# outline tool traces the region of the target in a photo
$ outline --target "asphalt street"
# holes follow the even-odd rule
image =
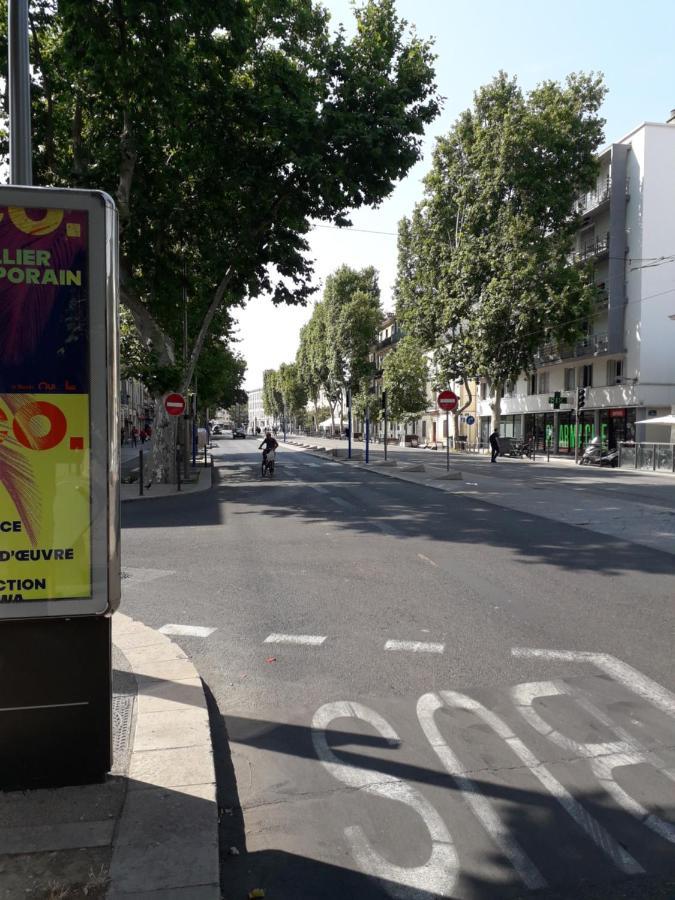
[[[165,631],[191,656],[208,690],[219,784],[223,896],[235,900],[260,887],[274,900],[361,898],[666,898],[675,895],[675,723],[672,555],[543,518],[343,466],[282,446],[274,480],[261,480],[254,441],[223,443],[216,452],[217,482],[210,492],[123,505],[123,611]]]

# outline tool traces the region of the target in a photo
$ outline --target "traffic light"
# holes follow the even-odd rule
[[[582,387],[578,389],[577,398],[577,409],[580,410],[584,408],[586,404],[586,388]]]
[[[387,407],[387,391],[383,389],[381,396],[381,405],[382,409],[386,409]]]

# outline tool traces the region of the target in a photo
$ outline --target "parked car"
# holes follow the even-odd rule
[[[244,429],[238,428],[234,430],[233,434],[233,438],[236,439],[245,439],[246,437],[246,433]]]
[[[212,434],[215,436],[221,436],[222,434],[222,429],[220,425],[215,425],[212,430]]]
[[[233,439],[234,435],[234,434],[231,428],[227,427],[223,427],[221,431],[221,436],[224,438],[229,439]]]

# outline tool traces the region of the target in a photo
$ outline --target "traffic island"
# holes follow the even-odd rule
[[[424,464],[418,463],[420,464],[411,464],[399,466],[399,471],[404,472],[408,472],[412,473],[419,472],[426,472]]]
[[[373,466],[380,467],[397,467],[397,460],[378,460],[372,463]]]
[[[462,473],[456,470],[450,470],[452,471],[441,472],[433,477],[438,480],[462,480]]]

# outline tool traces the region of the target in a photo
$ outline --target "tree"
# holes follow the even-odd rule
[[[356,391],[363,380],[373,375],[374,369],[369,354],[377,336],[377,330],[382,317],[377,273],[372,266],[359,271],[343,265],[327,278],[323,298],[326,321],[325,338],[327,342],[328,365],[330,382],[339,392],[342,418],[342,397],[347,390]]]
[[[208,335],[228,335],[226,310],[264,292],[276,302],[304,303],[312,290],[306,236],[314,220],[346,225],[349,209],[380,203],[420,157],[423,129],[439,112],[430,44],[408,34],[406,24],[396,15],[393,0],[368,0],[355,13],[358,29],[349,41],[342,30],[331,34],[328,12],[312,0],[172,0],[125,3],[118,0],[32,0],[31,15],[36,183],[102,188],[116,198],[120,220],[120,274],[122,298],[157,369],[151,384],[157,393],[156,477],[167,478],[172,432],[158,394],[169,387],[188,390]],[[181,360],[182,294],[189,305],[189,353]]]
[[[600,77],[581,74],[569,76],[563,84],[546,81],[525,95],[514,80],[502,73],[475,94],[473,109],[463,112],[448,135],[437,142],[432,168],[425,182],[425,196],[410,218],[400,225],[397,312],[406,330],[430,350],[448,349],[438,356],[438,369],[463,379],[468,388],[468,375],[486,375],[494,387],[493,428],[499,425],[500,403],[505,383],[532,369],[536,347],[548,341],[570,342],[577,337],[590,313],[595,293],[590,273],[570,263],[570,252],[579,221],[575,208],[576,197],[593,185],[598,172],[595,153],[601,141],[603,122],[598,113],[605,91]]]
[[[299,377],[298,370],[295,363],[282,363],[277,373],[277,382],[282,400],[282,408],[285,421],[296,418],[305,411],[308,397],[307,392]]]
[[[263,372],[263,407],[265,415],[273,418],[273,421],[277,421],[283,413],[283,399],[279,382],[279,374],[276,370],[268,369]]]
[[[325,348],[323,340],[320,336],[316,316],[314,313],[312,317],[301,329],[298,349],[295,362],[298,378],[314,408],[313,413],[314,429],[318,431],[319,421],[319,403],[322,389],[326,380],[327,365],[323,364],[325,356]]]
[[[242,386],[246,370],[245,360],[231,351],[223,341],[212,337],[208,343],[198,362],[195,380],[198,408],[203,413],[209,408],[222,408],[227,409],[234,404],[247,402],[247,395]]]
[[[399,342],[393,351],[386,355],[383,362],[383,387],[387,392],[387,403],[392,419],[406,423],[415,420],[426,410],[428,405],[427,386],[429,377],[428,362],[420,342],[405,335]]]

